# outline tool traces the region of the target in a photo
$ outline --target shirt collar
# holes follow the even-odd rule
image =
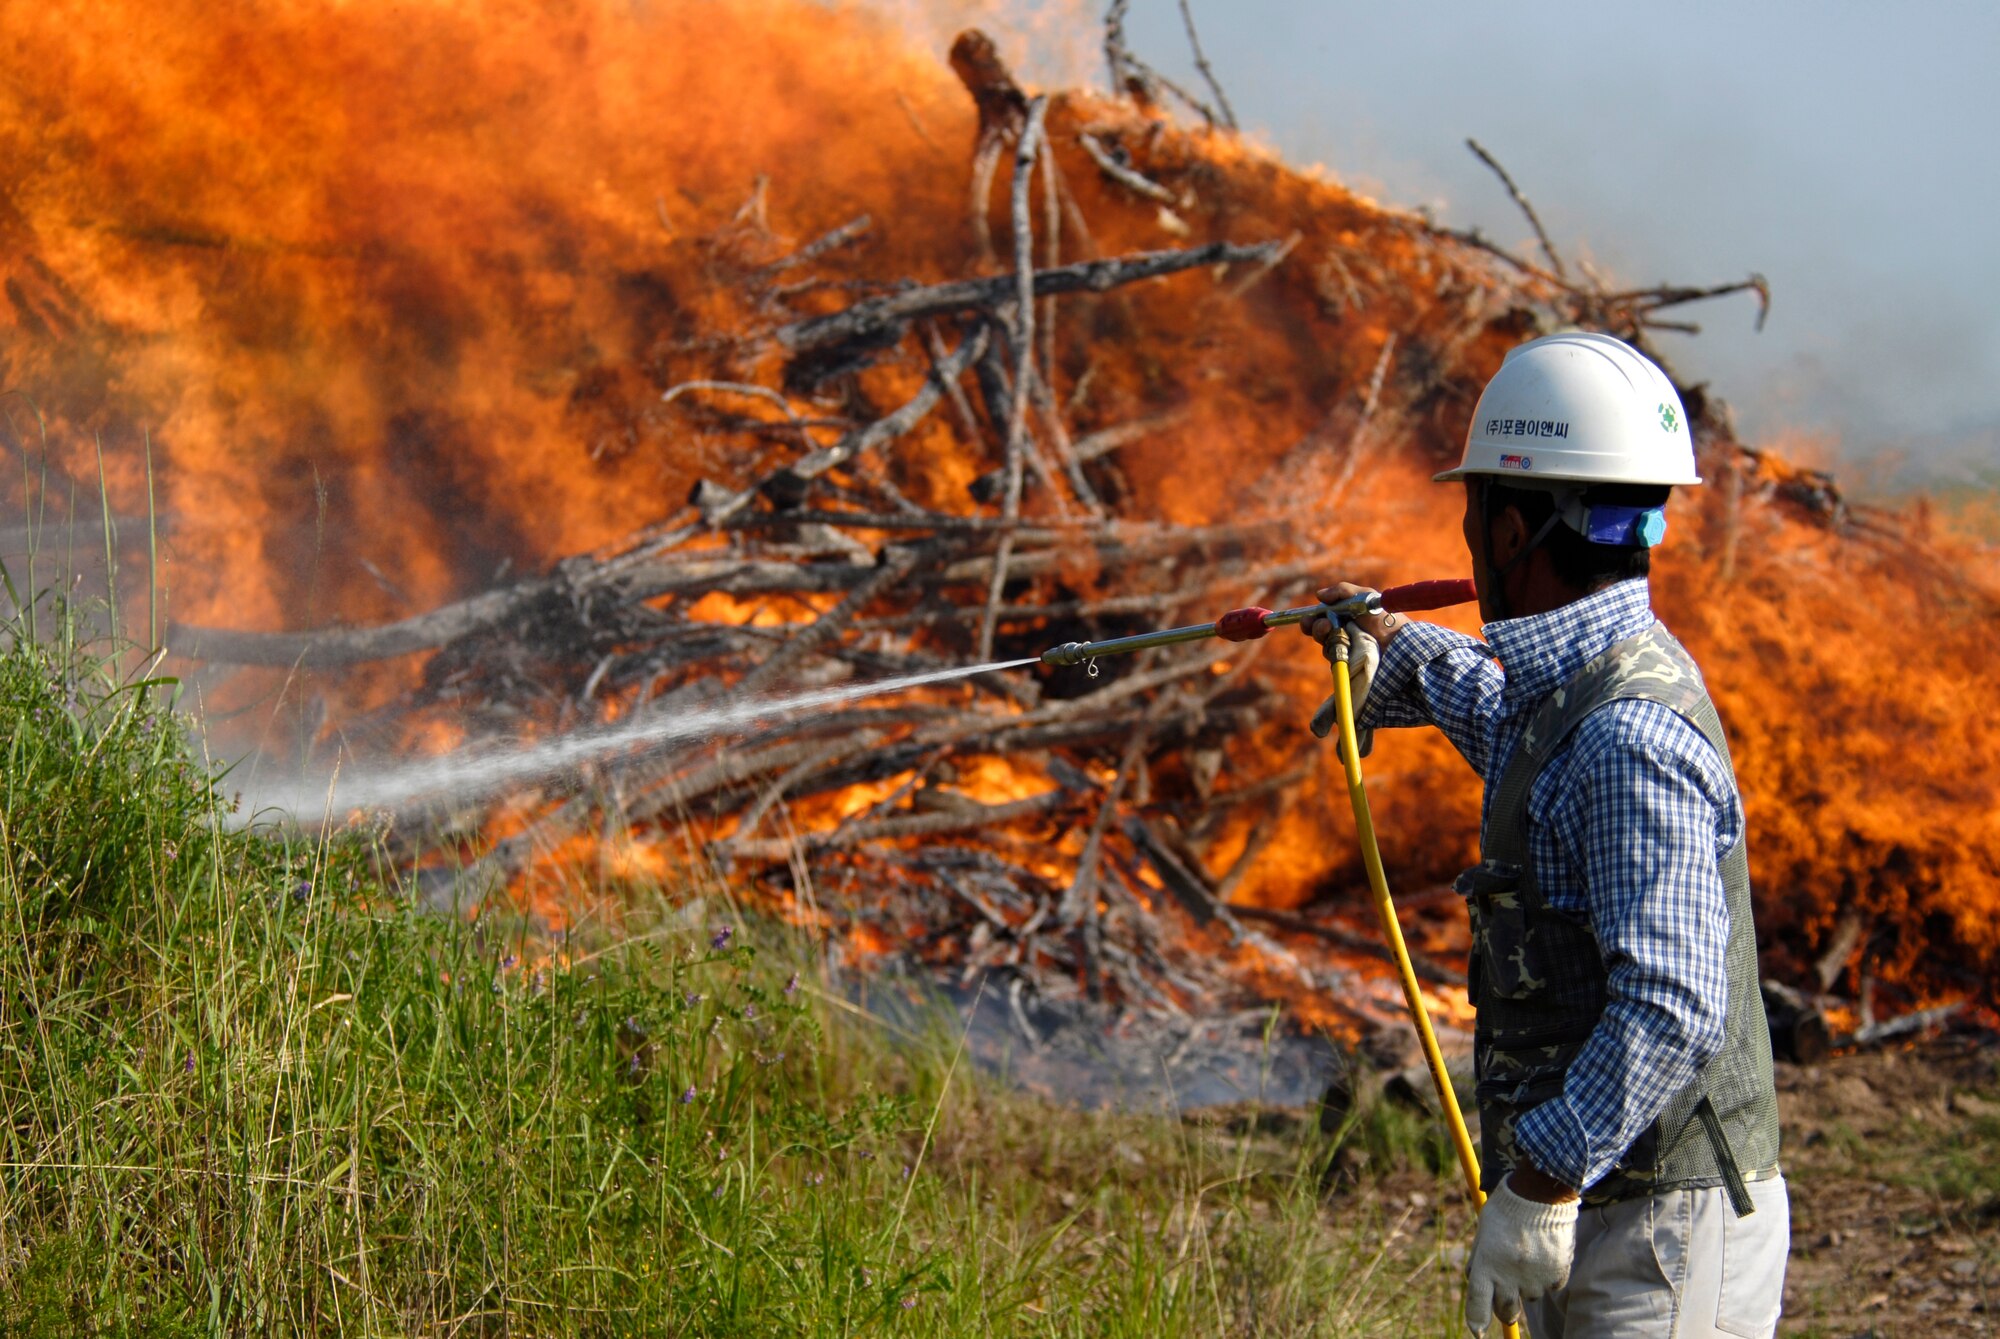
[[[1617,642],[1644,631],[1654,623],[1647,579],[1635,578],[1613,584],[1582,599],[1545,613],[1487,623],[1481,631],[1505,672],[1503,703],[1510,710],[1541,699]]]

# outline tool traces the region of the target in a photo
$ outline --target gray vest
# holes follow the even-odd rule
[[[1673,709],[1701,731],[1734,774],[1722,726],[1691,657],[1657,621],[1645,632],[1616,644],[1551,694],[1536,712],[1495,792],[1479,865],[1459,876],[1458,891],[1467,897],[1474,939],[1468,983],[1477,1012],[1475,1057],[1484,1185],[1490,1191],[1518,1159],[1513,1126],[1521,1115],[1562,1092],[1567,1068],[1608,1005],[1608,973],[1591,926],[1549,906],[1538,890],[1528,848],[1527,803],[1542,766],[1590,713],[1616,700],[1646,699]],[[1731,923],[1726,955],[1728,998],[1723,1047],[1599,1181],[1583,1191],[1586,1202],[1600,1203],[1673,1188],[1726,1186],[1738,1215],[1751,1211],[1743,1174],[1776,1166],[1779,1136],[1770,1042],[1760,991],[1745,840],[1720,862]]]

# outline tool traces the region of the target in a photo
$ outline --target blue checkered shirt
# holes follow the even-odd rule
[[[1719,863],[1744,832],[1743,810],[1731,772],[1704,736],[1682,716],[1653,701],[1619,700],[1590,714],[1546,763],[1529,793],[1528,844],[1539,887],[1554,909],[1588,920],[1609,973],[1609,1006],[1567,1071],[1563,1094],[1519,1118],[1517,1142],[1539,1168],[1573,1187],[1587,1187],[1603,1175],[1722,1045],[1728,989],[1724,961],[1730,921]],[[1357,723],[1375,727],[1438,726],[1487,784],[1482,823],[1489,821],[1495,790],[1534,712],[1549,694],[1616,642],[1646,630],[1654,620],[1645,579],[1622,582],[1549,613],[1486,624],[1484,642],[1429,624],[1410,623],[1387,646]]]

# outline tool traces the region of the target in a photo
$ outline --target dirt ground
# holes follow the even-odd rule
[[[1791,1195],[1793,1242],[1780,1335],[1805,1339],[1891,1339],[2000,1334],[2000,1033],[1962,1032],[1899,1047],[1836,1055],[1814,1066],[1779,1065],[1777,1074],[1783,1126],[1783,1159]],[[1462,1265],[1469,1209],[1448,1175],[1442,1182],[1403,1169],[1358,1180],[1348,1192],[1380,1205],[1434,1206],[1432,1221],[1408,1227],[1408,1256],[1415,1260],[1437,1237],[1445,1238],[1444,1261],[1455,1270]]]
[[[1804,1336],[1911,1336],[2000,1334],[2000,1038],[1960,1033],[1900,1049],[1836,1056],[1813,1067],[1780,1066],[1778,1078],[1793,1218],[1793,1245],[1781,1334]]]

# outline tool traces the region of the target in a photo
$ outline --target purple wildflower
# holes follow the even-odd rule
[[[901,1298],[901,1307],[906,1310],[912,1309],[917,1305],[917,1300],[914,1294]]]
[[[788,997],[792,995],[797,991],[799,983],[799,977],[796,971],[791,974],[787,983],[783,989],[783,993]]]
[[[509,953],[502,960],[500,966],[503,971],[511,970],[517,966],[519,962],[518,958],[515,954]]]
[[[728,946],[734,930],[730,925],[724,924],[713,935],[710,942],[713,949],[717,951],[725,950]]]
[[[696,1098],[697,1094],[697,1090],[695,1086],[691,1085],[680,1095],[679,1101],[683,1105],[691,1104]]]
[[[183,1068],[185,1073],[193,1074],[195,1068],[195,1057],[190,1053],[185,1059]]]
[[[824,1173],[819,1171],[815,1171],[808,1174],[805,1179],[808,1184],[815,1186],[822,1184],[824,1180]]]
[[[753,1020],[757,1017],[757,1011],[754,1004],[745,1004],[743,1011],[743,1017],[746,1021]]]
[[[701,993],[691,991],[684,994],[684,1002],[687,1007],[691,1008],[698,1004],[704,997]]]
[[[642,1067],[640,1054],[636,1051],[631,1057],[627,1067],[627,1074],[637,1076],[641,1071]]]
[[[293,893],[295,900],[303,902],[309,899],[312,893],[313,886],[310,880],[298,882]]]
[[[725,1187],[722,1183],[718,1183],[711,1192],[711,1199],[720,1199],[724,1192]]]

